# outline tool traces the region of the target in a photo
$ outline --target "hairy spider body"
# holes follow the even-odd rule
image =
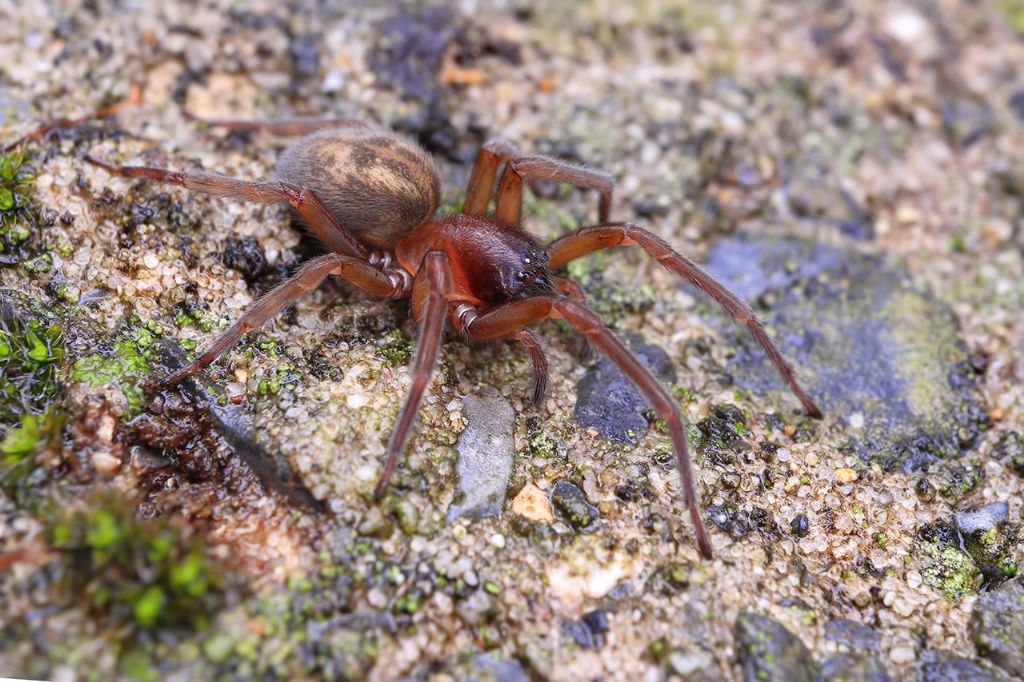
[[[414,142],[387,131],[368,127],[323,130],[304,137],[285,149],[277,163],[276,176],[316,194],[339,223],[368,245],[381,249],[391,249],[402,236],[433,216],[440,201],[441,189],[440,177],[432,159]]]
[[[709,295],[754,335],[810,415],[820,417],[820,411],[802,389],[749,306],[651,232],[632,224],[608,222],[613,187],[611,175],[540,156],[524,154],[510,142],[495,139],[483,145],[473,166],[462,214],[433,219],[441,194],[438,171],[427,153],[407,138],[353,120],[295,122],[212,121],[207,124],[242,131],[262,131],[280,135],[304,135],[283,152],[276,169],[277,181],[246,181],[209,173],[172,171],[159,168],[112,165],[86,156],[88,162],[116,175],[160,181],[211,194],[264,203],[287,202],[330,252],[311,260],[255,304],[191,364],[166,378],[161,386],[167,388],[207,367],[241,338],[331,276],[340,277],[371,297],[408,298],[421,334],[409,373],[413,381],[388,444],[386,462],[374,495],[379,501],[411,432],[420,401],[434,371],[445,324],[474,341],[511,340],[520,344],[528,351],[535,372],[534,403],[544,394],[548,363],[538,336],[528,326],[546,319],[563,319],[617,364],[640,389],[667,425],[677,457],[683,501],[688,508],[701,554],[709,559],[713,554],[700,514],[680,406],[655,377],[608,329],[586,305],[579,286],[552,273],[573,259],[614,246],[638,245],[661,264]],[[563,181],[599,192],[599,223],[563,236],[542,247],[520,224],[523,179]],[[29,133],[23,140],[39,137],[51,126]],[[492,194],[495,200],[494,217],[487,216]]]

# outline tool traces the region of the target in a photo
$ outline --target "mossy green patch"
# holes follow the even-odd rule
[[[12,242],[13,235],[26,219],[34,223],[30,194],[34,173],[33,169],[25,163],[26,159],[23,150],[17,149],[0,156],[0,237],[0,246],[14,247],[28,237]]]
[[[922,561],[922,574],[924,583],[942,591],[950,600],[958,600],[961,595],[975,592],[980,587],[982,576],[978,566],[971,557],[953,546],[944,546],[937,542],[927,542],[921,544],[924,554]]]
[[[97,387],[115,383],[124,397],[125,405],[124,416],[134,416],[143,410],[145,402],[144,394],[139,385],[141,379],[149,375],[152,371],[150,360],[153,350],[152,345],[158,332],[143,327],[134,327],[127,332],[126,337],[113,343],[110,353],[98,353],[80,358],[73,365],[71,376],[72,380]]]
[[[202,538],[165,519],[146,521],[137,519],[133,505],[111,493],[98,493],[85,505],[77,506],[50,519],[46,534],[51,546],[60,551],[64,565],[60,592],[72,606],[81,606],[99,621],[109,626],[146,629],[165,627],[192,630],[204,627],[224,601],[223,590],[227,583],[225,568],[213,560]]]

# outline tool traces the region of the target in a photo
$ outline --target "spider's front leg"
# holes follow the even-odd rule
[[[712,549],[700,515],[691,461],[686,441],[683,418],[677,403],[651,372],[612,333],[591,310],[581,303],[570,299],[546,295],[505,303],[478,314],[463,317],[463,331],[471,338],[482,341],[506,338],[525,326],[546,319],[565,319],[614,362],[641,391],[668,426],[675,450],[682,483],[682,497],[691,517],[700,553],[706,558],[712,558]]]
[[[819,418],[823,413],[797,382],[792,370],[765,330],[751,307],[697,265],[675,250],[666,242],[649,231],[628,223],[609,223],[580,229],[553,242],[548,247],[549,266],[553,271],[571,261],[599,250],[622,245],[638,245],[663,266],[685,279],[712,298],[737,322],[746,326],[776,367],[809,416]]]
[[[517,146],[503,139],[494,139],[484,144],[479,152],[472,171],[466,194],[464,213],[471,215],[485,215],[494,186],[498,167],[502,162],[506,163],[495,197],[497,219],[507,224],[516,226],[520,225],[522,205],[522,186],[524,180],[548,180],[596,190],[600,193],[599,210],[599,222],[605,222],[609,219],[614,183],[613,177],[607,173],[582,167],[539,155],[524,155]]]
[[[420,302],[420,333],[417,348],[410,370],[412,385],[400,412],[388,444],[385,466],[375,491],[375,498],[378,502],[383,498],[398,457],[408,440],[422,397],[435,369],[448,308],[448,302],[453,290],[451,269],[448,257],[444,252],[431,252],[425,255],[423,264],[414,281],[412,296],[413,300]]]

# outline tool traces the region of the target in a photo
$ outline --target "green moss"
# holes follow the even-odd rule
[[[53,268],[52,257],[49,253],[44,253],[22,262],[21,266],[23,270],[30,274],[43,274],[49,272]]]
[[[37,211],[31,201],[31,184],[34,179],[34,172],[25,162],[23,150],[18,149],[0,156],[0,252],[20,252],[24,254],[24,245],[30,240],[32,232],[29,227],[38,223]]]
[[[115,342],[110,353],[99,353],[78,359],[72,367],[71,380],[97,387],[115,383],[124,397],[124,415],[129,417],[137,414],[143,410],[145,405],[145,396],[139,384],[141,379],[149,375],[152,371],[149,357],[152,353],[152,345],[155,338],[154,332],[143,327],[135,327],[127,333],[128,338]]]
[[[12,425],[24,413],[38,414],[44,411],[57,394],[56,370],[64,355],[62,328],[41,318],[27,316],[16,312],[13,318],[0,320],[0,424]]]
[[[36,454],[46,448],[56,449],[61,446],[61,435],[67,417],[54,406],[50,406],[41,416],[26,412],[22,417],[21,422],[7,431],[0,443],[0,488],[11,498],[21,505],[33,505],[40,501],[35,493],[34,481],[45,477],[45,472],[38,467],[36,461]]]
[[[222,588],[226,585],[225,571],[211,558],[201,536],[189,534],[166,519],[143,521],[136,518],[134,506],[109,492],[94,495],[88,506],[77,506],[50,521],[46,533],[52,547],[60,551],[65,565],[59,591],[72,606],[80,606],[107,626],[147,629],[165,627],[189,630],[204,627],[223,602]]]
[[[971,557],[953,546],[942,547],[937,543],[923,543],[925,554],[922,573],[924,583],[942,591],[950,600],[958,600],[961,595],[976,591],[981,583],[981,572]]]
[[[405,366],[410,363],[415,345],[412,341],[405,337],[399,329],[394,329],[377,339],[376,344],[386,366],[395,367]]]
[[[653,288],[646,283],[636,287],[608,281],[604,275],[609,257],[606,252],[599,252],[576,260],[567,265],[568,277],[580,285],[587,297],[587,304],[611,327],[621,329],[627,322],[627,318],[631,315],[645,312],[653,306],[655,299]]]

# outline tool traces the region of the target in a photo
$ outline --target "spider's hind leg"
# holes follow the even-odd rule
[[[529,183],[541,180],[563,182],[579,187],[593,189],[600,193],[599,222],[607,222],[610,211],[614,181],[610,174],[539,155],[525,155],[514,143],[498,138],[489,141],[482,146],[475,161],[467,189],[463,212],[470,215],[485,215],[494,189],[499,164],[506,162],[495,196],[495,209],[498,220],[517,227],[520,223],[522,204],[522,187],[524,180]]]
[[[323,130],[342,128],[370,128],[372,124],[356,119],[341,118],[333,119],[302,118],[267,120],[256,119],[252,120],[234,119],[204,119],[184,111],[184,116],[188,119],[210,127],[223,128],[229,131],[238,133],[255,132],[273,136],[302,136]]]
[[[6,153],[23,144],[32,140],[40,138],[55,130],[73,128],[95,119],[109,118],[130,107],[138,106],[142,101],[142,90],[140,84],[132,84],[128,97],[113,104],[103,107],[92,113],[81,117],[62,118],[43,125],[23,135],[14,141],[4,146],[1,152]]]

